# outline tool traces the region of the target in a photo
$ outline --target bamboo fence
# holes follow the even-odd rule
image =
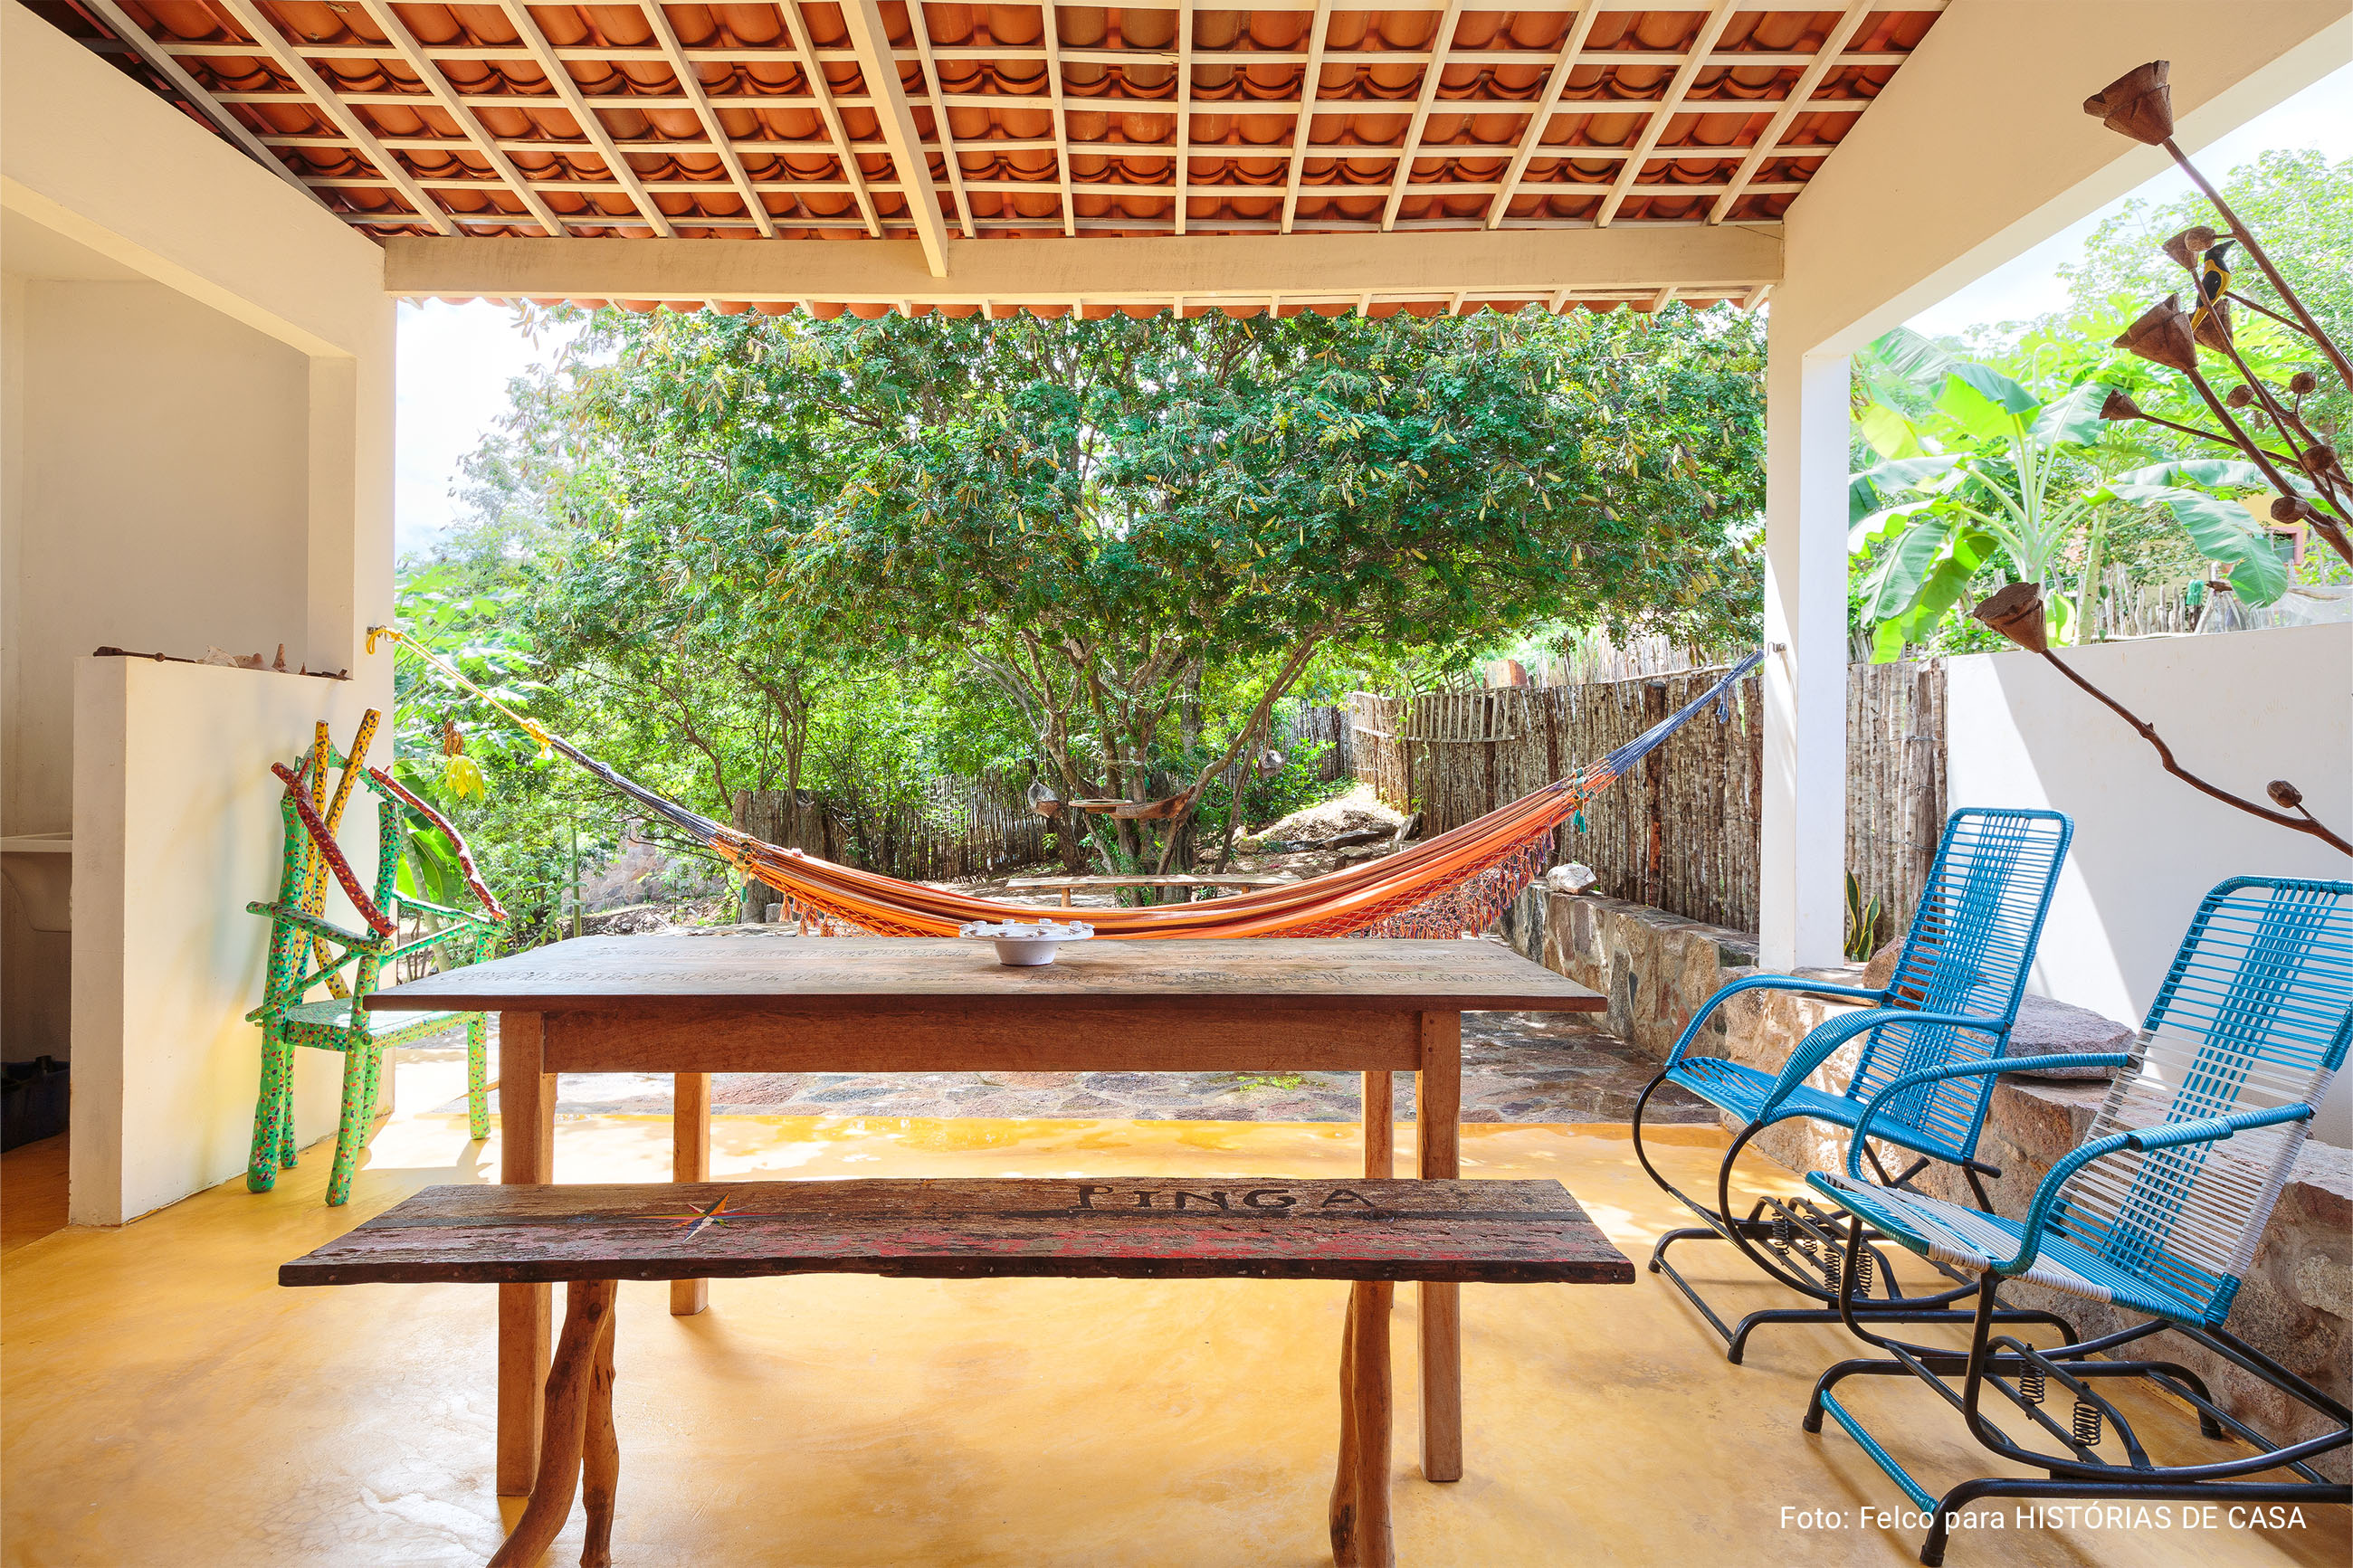
[[[861,836],[847,814],[809,791],[737,791],[733,806],[733,825],[770,843],[908,880],[945,881],[984,877],[1047,858],[1044,839],[1051,825],[1029,808],[1021,787],[993,771],[978,779],[942,777],[929,783],[920,802],[903,803]]]
[[[1330,783],[1355,776],[1354,731],[1349,720],[1349,710],[1336,707],[1302,706],[1276,710],[1270,724],[1270,747],[1289,758],[1305,744],[1323,743],[1329,746],[1319,760],[1318,776]]]
[[[1437,692],[1402,700],[1359,692],[1350,701],[1355,774],[1398,809],[1421,812],[1424,835],[1445,831],[1504,805],[1617,748],[1706,690],[1722,671],[1697,670],[1566,687]],[[1758,678],[1740,684],[1728,720],[1705,710],[1585,808],[1583,829],[1567,824],[1556,836],[1554,860],[1583,862],[1599,875],[1596,890],[1715,925],[1753,931],[1757,926],[1762,750]],[[1904,926],[1916,904],[1942,826],[1944,805],[1944,679],[1934,662],[1852,667],[1849,679],[1848,866],[1867,896],[1881,900],[1880,940]]]

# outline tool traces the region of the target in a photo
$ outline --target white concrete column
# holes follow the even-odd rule
[[[1769,652],[1762,670],[1764,742],[1759,918],[1762,964],[1775,970],[1841,962],[1845,827],[1847,607],[1846,501],[1849,437],[1849,361],[1843,356],[1810,356],[1777,331],[1771,334],[1767,382],[1767,529],[1763,628]]]

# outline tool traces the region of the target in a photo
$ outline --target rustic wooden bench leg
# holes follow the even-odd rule
[[[1394,1285],[1387,1280],[1356,1283],[1352,1292],[1352,1353],[1356,1461],[1354,1568],[1394,1568],[1395,1559],[1389,1497],[1393,1402],[1390,1368],[1390,1318]]]
[[[1421,1468],[1426,1479],[1434,1482],[1457,1482],[1464,1474],[1460,1284],[1427,1281],[1419,1286],[1419,1326],[1421,1385]],[[1460,1176],[1461,1014],[1427,1012],[1421,1016],[1422,1069],[1417,1082],[1417,1140],[1419,1176],[1427,1180],[1454,1180]]]
[[[710,1132],[711,1076],[707,1073],[682,1073],[674,1074],[673,1151],[673,1180],[681,1183],[702,1183],[710,1180]],[[708,1279],[675,1279],[670,1282],[670,1314],[688,1317],[702,1312],[708,1304]]]
[[[522,1518],[490,1563],[490,1568],[528,1568],[538,1563],[568,1518],[580,1478],[594,1373],[603,1337],[609,1331],[617,1280],[574,1280],[567,1285],[565,1320],[547,1380],[537,1474]]]
[[[1328,1523],[1335,1568],[1356,1568],[1356,1540],[1357,1476],[1359,1461],[1355,1373],[1355,1355],[1358,1295],[1364,1286],[1352,1284],[1343,1322],[1339,1377],[1341,1425],[1335,1481],[1328,1506]]]
[[[613,1422],[614,1354],[617,1316],[617,1305],[607,1312],[592,1371],[585,1425],[583,1496],[586,1522],[581,1568],[609,1568],[611,1532],[620,1457]]]

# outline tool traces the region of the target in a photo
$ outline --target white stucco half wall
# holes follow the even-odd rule
[[[281,784],[269,768],[299,758],[320,719],[329,721],[339,748],[350,744],[369,695],[358,683],[203,665],[88,656],[76,660],[74,922],[78,930],[121,931],[120,944],[81,943],[73,972],[72,1222],[119,1225],[237,1173],[247,1163],[259,1073],[259,1031],[242,1018],[261,999],[269,923],[244,905],[275,899],[281,864]],[[339,1115],[342,1056],[308,1048],[296,1053],[296,1131],[301,1145],[332,1137]],[[374,884],[376,801],[364,788],[355,790],[337,837],[363,885]],[[350,931],[361,921],[331,880],[324,917]],[[391,751],[388,722],[373,748],[379,765]],[[332,1142],[305,1149],[303,1160],[331,1159]]]
[[[2074,840],[2042,938],[2032,989],[2134,1023],[2146,1014],[2200,897],[2215,884],[2238,874],[2353,879],[2353,861],[2315,837],[2278,826],[2211,799],[2162,772],[2152,748],[2034,654],[2017,652],[1954,658],[1947,662],[1948,800],[1952,805],[2053,806],[2074,819]],[[2184,767],[2224,789],[2261,802],[2267,781],[2284,777],[2303,790],[2308,810],[2340,834],[2353,835],[2353,625],[2126,641],[2059,652],[2061,659],[2158,730]],[[2315,1136],[2353,1146],[2353,1075],[2337,1082]]]

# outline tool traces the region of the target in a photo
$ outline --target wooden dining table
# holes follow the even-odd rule
[[[1436,1180],[1458,1177],[1463,1012],[1601,1012],[1606,999],[1493,942],[1339,939],[1103,941],[1065,945],[1049,966],[1007,967],[986,941],[791,936],[756,931],[582,938],[427,977],[369,995],[367,1009],[498,1012],[501,1181],[552,1183],[556,1074],[624,1072],[674,1074],[674,1180],[709,1179],[710,1074],[804,1072],[1361,1072],[1365,1175],[1388,1178],[1394,1168],[1393,1074],[1416,1074],[1417,1175]],[[550,1352],[552,1299],[546,1284],[501,1284],[498,1307],[497,1489],[504,1496],[528,1493],[538,1464],[541,1409]],[[1426,1479],[1450,1482],[1462,1477],[1460,1285],[1419,1284],[1420,1459]],[[671,1312],[689,1316],[707,1305],[707,1281],[673,1281]]]

